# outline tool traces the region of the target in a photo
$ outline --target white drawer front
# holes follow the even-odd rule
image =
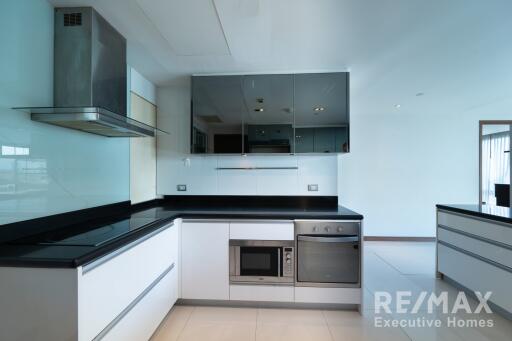
[[[490,301],[500,306],[509,312],[512,312],[512,295],[510,295],[510,289],[512,286],[512,273],[450,248],[443,245],[438,244],[438,271],[468,288],[474,291],[486,292],[491,290],[492,294]]]
[[[251,301],[274,302],[294,302],[294,287],[290,286],[268,285],[230,285],[230,300]]]
[[[439,211],[438,214],[438,224],[441,225],[468,233],[492,240],[510,245],[512,246],[512,225],[509,227],[495,223],[480,220],[467,216],[462,216]]]
[[[79,340],[91,340],[99,333],[164,272],[169,266],[177,260],[177,230],[172,226],[155,235],[84,274],[78,279],[79,313]]]
[[[176,301],[177,297],[177,269],[173,268],[170,272],[165,275],[152,289],[149,293],[148,293],[104,336],[103,341],[137,341],[148,340],[152,335]]]
[[[306,303],[342,304],[360,304],[361,300],[361,288],[327,288],[305,287],[295,287],[295,302]]]
[[[438,230],[438,239],[462,249],[506,266],[512,268],[512,250],[498,246],[476,239],[440,228]]]
[[[230,223],[230,239],[247,240],[294,240],[294,226],[293,222],[267,222],[241,223],[235,222],[237,223]]]

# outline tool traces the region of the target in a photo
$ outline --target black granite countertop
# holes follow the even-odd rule
[[[454,204],[456,205],[448,204],[439,204],[435,206],[439,209],[460,213],[488,219],[512,224],[512,209],[507,207],[496,206],[490,205],[480,205],[476,204],[472,205],[468,204],[462,205]]]
[[[58,231],[64,230],[71,237],[64,239],[69,245],[43,245],[33,242],[33,238],[48,240],[55,235],[55,231],[45,232],[34,237],[30,236],[6,243],[0,244],[0,266],[37,267],[52,267],[71,268],[87,264],[167,224],[177,218],[190,219],[248,219],[281,220],[307,219],[320,220],[362,220],[363,216],[342,206],[327,208],[316,207],[312,208],[297,208],[289,207],[280,209],[275,207],[237,207],[233,206],[219,207],[191,206],[181,207],[160,203],[148,207],[131,209],[129,213],[117,214],[115,218],[107,217],[91,222],[82,223],[75,226],[61,227]],[[76,238],[72,233],[85,233],[109,226],[115,225],[119,221],[125,221],[128,227],[118,236],[100,245],[72,245]],[[140,221],[148,223],[141,225]]]

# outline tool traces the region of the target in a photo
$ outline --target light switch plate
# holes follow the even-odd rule
[[[187,186],[184,184],[181,184],[177,185],[177,191],[187,191]]]
[[[318,185],[316,184],[309,184],[308,187],[308,191],[313,192],[311,191],[316,191],[314,192],[318,191]]]

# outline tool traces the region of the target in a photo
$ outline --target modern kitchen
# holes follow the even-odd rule
[[[512,4],[505,0],[462,2],[321,0],[317,1],[221,0],[196,1],[132,0],[6,0],[1,3],[0,158],[0,340],[111,340],[115,341],[272,340],[509,340],[512,332],[512,210],[511,198],[512,96],[512,47],[507,43],[512,25],[508,19]]]

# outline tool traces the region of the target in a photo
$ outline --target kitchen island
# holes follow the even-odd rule
[[[493,310],[502,314],[510,319],[512,315],[512,297],[509,292],[512,285],[512,212],[511,208],[482,205],[437,205],[437,275],[458,287],[470,292],[492,292],[490,302]]]

